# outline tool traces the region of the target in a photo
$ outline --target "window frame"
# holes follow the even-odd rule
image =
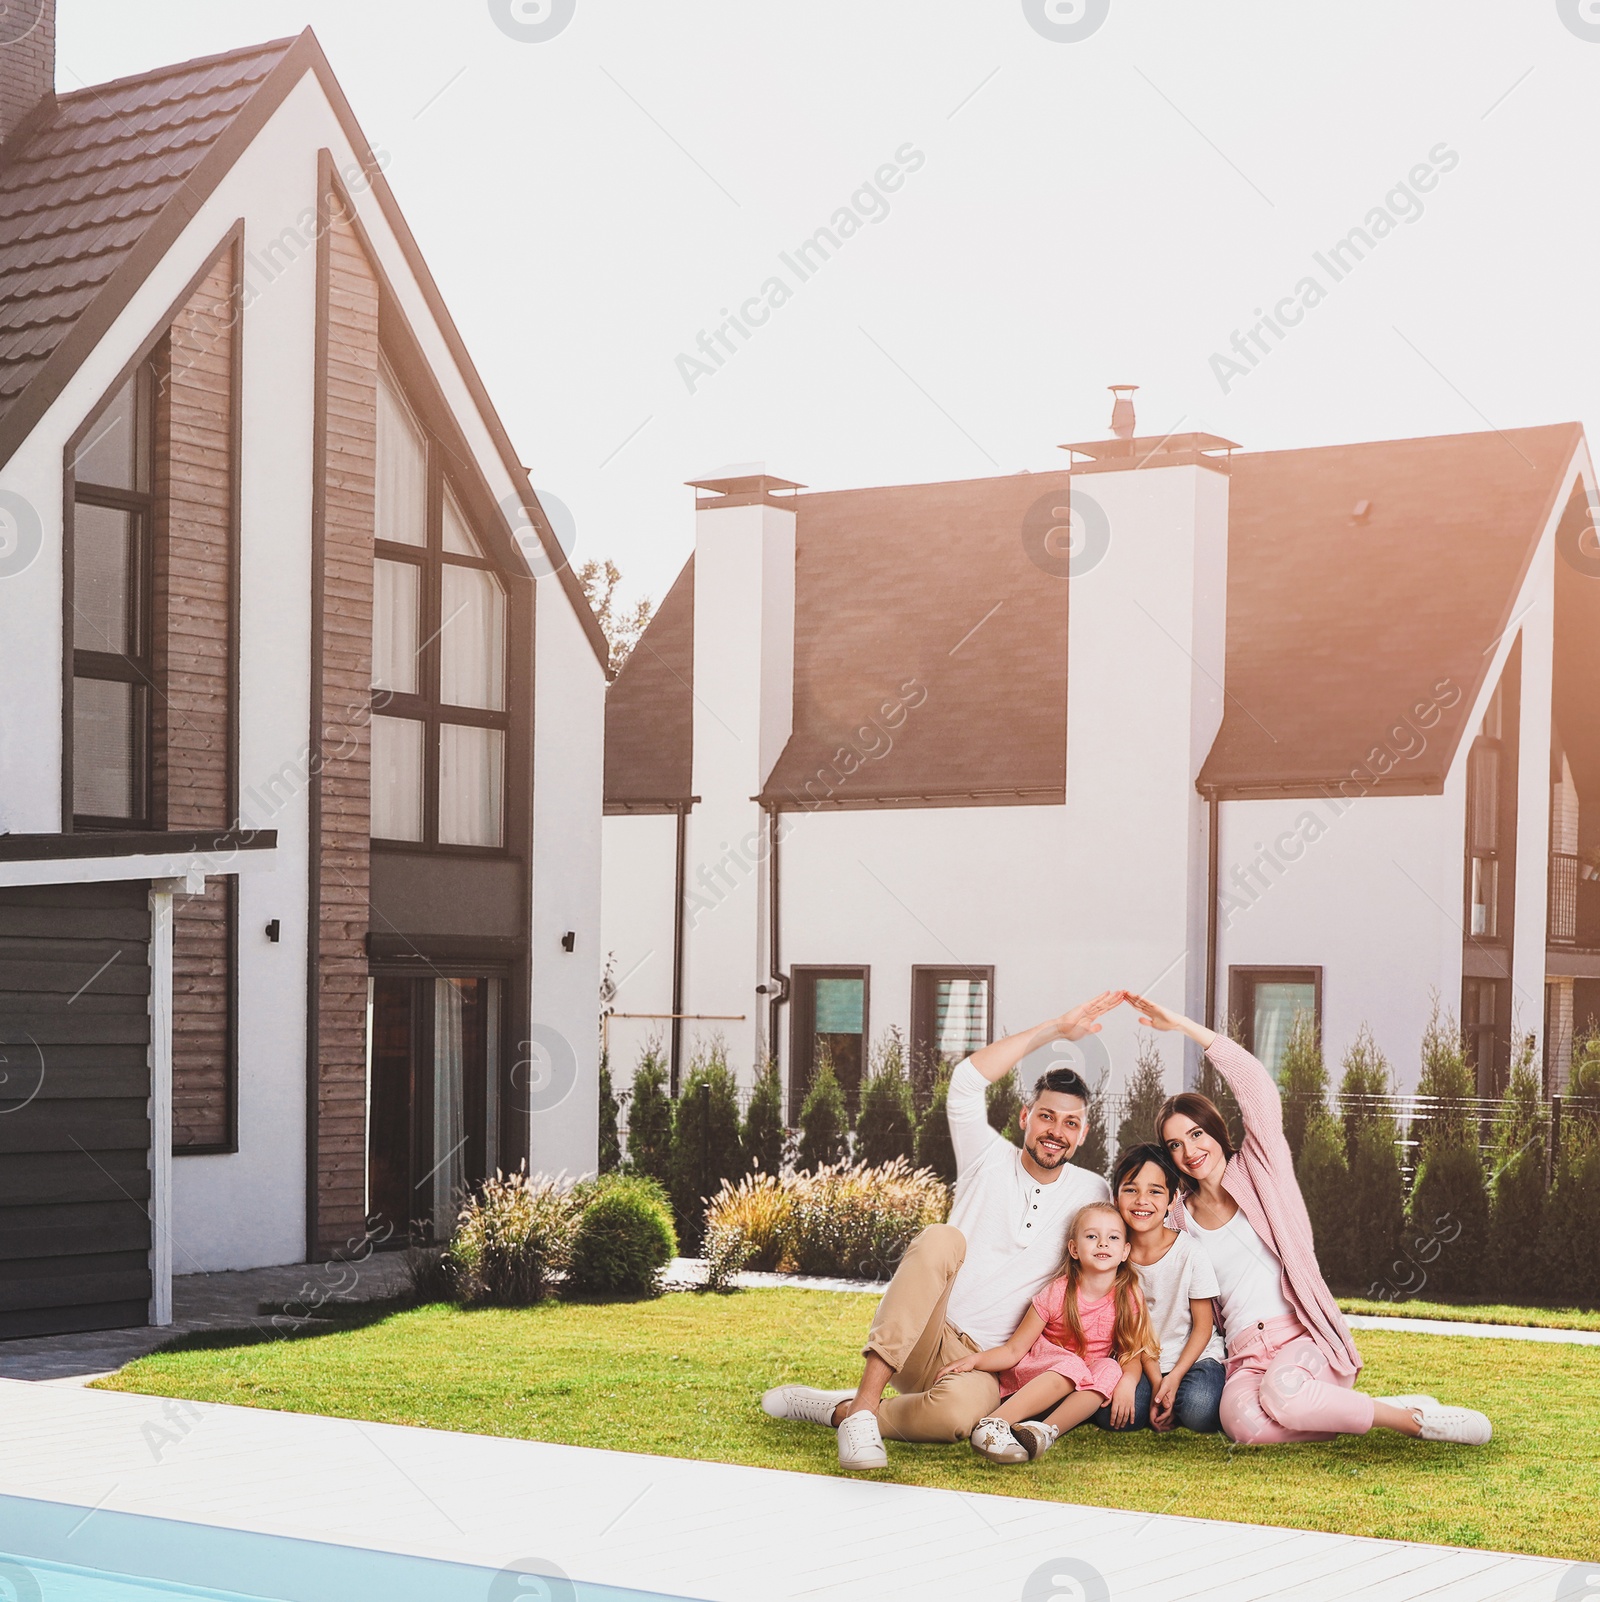
[[[987,982],[988,1007],[985,1025],[986,1045],[994,1040],[996,1008],[995,991],[995,969],[993,965],[912,965],[910,1043],[913,1063],[919,1063],[924,1056],[931,1055],[936,987],[939,982],[950,980],[982,980]]]
[[[1256,986],[1265,983],[1296,984],[1311,983],[1314,991],[1314,1022],[1318,1038],[1322,1038],[1324,998],[1323,987],[1323,969],[1321,965],[1230,965],[1228,970],[1229,1017],[1239,1031],[1238,1043],[1256,1057],[1254,992]]]
[[[371,714],[415,721],[423,725],[421,840],[406,840],[370,834],[371,847],[388,852],[503,857],[512,853],[510,764],[512,749],[512,592],[508,576],[492,558],[445,551],[443,541],[445,490],[452,494],[464,525],[481,551],[488,545],[471,512],[473,501],[466,485],[446,466],[446,449],[412,398],[394,363],[384,358],[382,380],[392,386],[423,438],[426,461],[425,542],[422,547],[374,536],[374,559],[407,564],[419,569],[418,693],[371,688]],[[441,700],[444,569],[448,564],[488,572],[497,586],[502,611],[501,709],[460,707]],[[441,730],[448,725],[488,728],[501,733],[500,842],[491,846],[445,842],[439,840]]]
[[[867,1075],[871,1021],[871,966],[866,964],[812,964],[791,966],[790,1055],[787,1090],[790,1126],[797,1126],[801,1109],[809,1092],[815,1053],[815,985],[821,979],[860,979],[862,983],[862,1079]]]
[[[154,572],[156,503],[155,380],[153,355],[145,352],[120,375],[67,445],[64,455],[63,538],[63,682],[62,815],[70,832],[101,832],[155,828],[154,761]],[[130,650],[122,653],[97,651],[76,645],[77,508],[80,504],[130,515],[132,555],[127,603]],[[130,809],[128,815],[84,814],[76,809],[76,683],[77,679],[132,685]],[[138,432],[144,490],[133,490],[78,479],[75,463],[81,447],[130,381],[135,385],[135,425]]]

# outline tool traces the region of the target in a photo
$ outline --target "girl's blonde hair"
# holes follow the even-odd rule
[[[1118,1265],[1113,1283],[1114,1309],[1112,1356],[1118,1363],[1135,1356],[1159,1357],[1159,1352],[1131,1256]],[[1063,1245],[1063,1258],[1055,1277],[1067,1279],[1067,1292],[1063,1300],[1063,1317],[1070,1347],[1081,1357],[1086,1356],[1086,1341],[1076,1300],[1083,1266],[1067,1244]],[[1126,1232],[1126,1224],[1115,1206],[1106,1202],[1087,1204],[1077,1213],[1066,1240],[1074,1240],[1084,1219],[1093,1214],[1109,1215]]]

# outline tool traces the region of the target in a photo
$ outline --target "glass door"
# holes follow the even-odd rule
[[[496,1167],[502,981],[490,976],[375,975],[369,982],[367,1205],[370,1228],[391,1231],[389,1239],[447,1239],[464,1199]]]

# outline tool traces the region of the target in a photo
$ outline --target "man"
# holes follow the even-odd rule
[[[937,1379],[941,1370],[967,1353],[1001,1345],[1013,1334],[1031,1300],[1058,1269],[1071,1220],[1085,1203],[1111,1199],[1104,1177],[1068,1165],[1088,1132],[1088,1087],[1075,1071],[1059,1066],[1038,1077],[1019,1116],[1023,1139],[1021,1150],[987,1124],[986,1087],[1009,1073],[1030,1053],[1059,1040],[1074,1041],[1101,1030],[1098,1018],[1118,1004],[1121,992],[1106,992],[1060,1017],[982,1048],[954,1069],[946,1101],[958,1175],[949,1223],[927,1227],[913,1240],[877,1309],[864,1353],[864,1375],[853,1393],[786,1384],[766,1392],[762,1405],[769,1416],[836,1427],[841,1468],[863,1471],[887,1466],[884,1436],[904,1441],[961,1441],[999,1401],[999,1382],[993,1374],[974,1372]],[[899,1394],[886,1400],[883,1392],[892,1379]]]

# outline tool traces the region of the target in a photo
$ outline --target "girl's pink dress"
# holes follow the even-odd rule
[[[1045,1321],[1045,1328],[1028,1353],[1010,1370],[1000,1376],[1002,1396],[1009,1396],[1038,1376],[1055,1371],[1073,1381],[1075,1388],[1095,1391],[1109,1400],[1123,1376],[1121,1367],[1111,1356],[1115,1314],[1115,1291],[1093,1302],[1078,1301],[1078,1311],[1085,1338],[1085,1354],[1081,1357],[1071,1346],[1063,1313],[1068,1281],[1064,1275],[1048,1284],[1033,1300],[1032,1307]]]

